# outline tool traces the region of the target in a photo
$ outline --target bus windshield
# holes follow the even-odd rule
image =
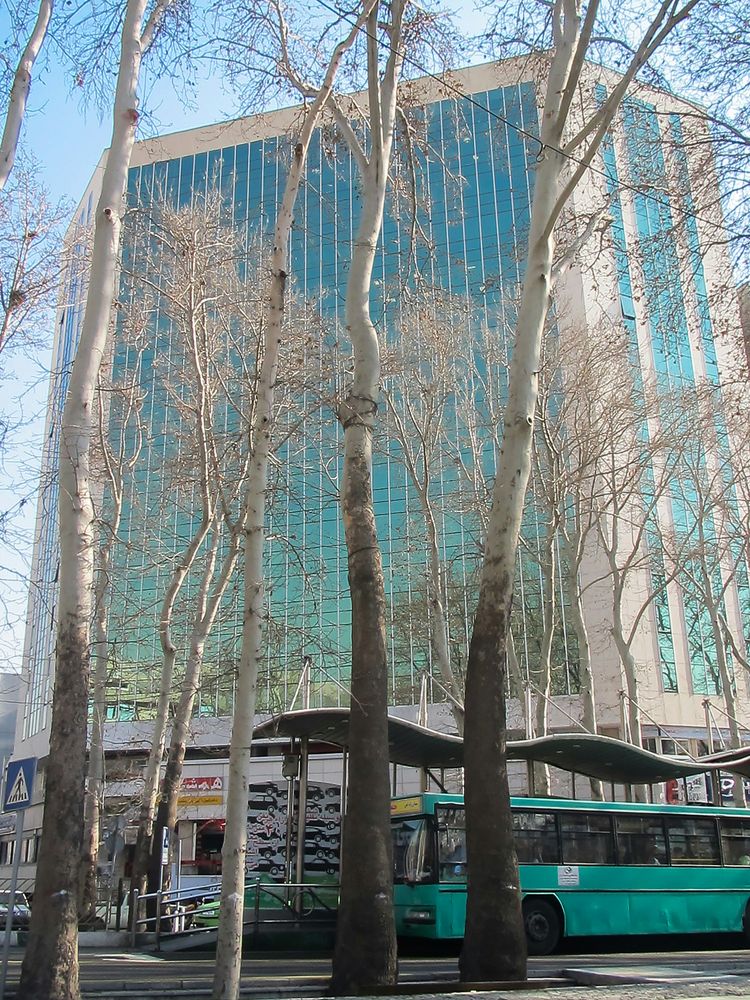
[[[412,883],[425,882],[434,880],[434,862],[432,844],[428,822],[424,817],[405,819],[392,825],[394,868],[394,882],[399,883]]]

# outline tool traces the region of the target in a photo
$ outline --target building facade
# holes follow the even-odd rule
[[[482,511],[497,449],[490,420],[503,396],[514,311],[521,281],[538,143],[538,90],[529,64],[517,61],[456,71],[443,86],[430,79],[410,84],[411,115],[420,141],[412,163],[396,164],[397,183],[388,202],[373,282],[373,309],[390,362],[385,385],[395,414],[406,414],[415,382],[423,399],[452,384],[440,402],[444,432],[428,461],[452,664],[459,676],[465,659],[481,557]],[[214,203],[244,252],[237,273],[251,284],[273,225],[299,110],[289,109],[137,143],[130,168],[121,286],[112,354],[112,378],[140,385],[143,440],[125,489],[121,526],[113,553],[107,740],[112,754],[144,751],[160,685],[159,609],[172,569],[196,525],[195,480],[184,471],[190,458],[188,374],[167,296],[168,267],[158,255],[165,214]],[[342,439],[333,408],[347,370],[343,309],[349,255],[360,212],[355,161],[327,128],[313,142],[295,218],[290,265],[295,308],[316,328],[303,343],[302,365],[323,390],[301,425],[291,408],[284,414],[269,525],[268,653],[259,686],[259,713],[289,709],[305,670],[311,706],[346,705],[351,620],[344,543],[337,502]],[[574,200],[572,213],[584,216],[605,199],[608,216],[605,238],[572,254],[557,282],[554,305],[557,330],[617,328],[630,346],[635,390],[649,384],[666,394],[683,385],[720,384],[719,327],[740,323],[735,300],[713,294],[728,281],[728,262],[710,235],[698,201],[706,166],[686,150],[693,109],[663,94],[648,91],[631,98]],[[707,700],[713,706],[716,734],[729,738],[715,638],[698,595],[685,579],[671,576],[655,530],[642,541],[650,556],[629,579],[624,613],[639,624],[632,645],[644,739],[660,749],[695,749],[707,736]],[[372,475],[386,580],[391,698],[395,711],[414,717],[424,683],[435,726],[453,725],[431,652],[426,518],[403,445],[385,412]],[[18,719],[15,756],[45,756],[54,663],[57,500],[55,469],[62,401],[80,327],[86,285],[85,240],[98,194],[100,166],[84,196],[70,234],[70,258],[57,321],[24,662],[25,703]],[[517,672],[511,688],[511,726],[518,735],[530,730],[544,629],[543,508],[532,504],[524,525],[514,626]],[[601,733],[625,735],[628,701],[623,663],[611,635],[611,585],[601,549],[592,544],[581,570]],[[195,776],[203,774],[199,747],[210,744],[213,761],[227,743],[241,628],[239,586],[230,586],[206,650],[195,722]],[[569,613],[571,597],[559,573],[556,587],[549,728],[574,729],[580,718],[579,640]],[[747,571],[743,564],[724,596],[726,617],[743,644],[750,616]],[[201,563],[190,575],[174,622],[179,664],[183,663]],[[671,524],[690,521],[683,497],[673,490],[660,498],[654,517]],[[748,677],[730,664],[738,713],[750,707]],[[221,805],[187,805],[182,815],[194,825],[222,815]],[[106,412],[110,443],[124,439],[115,405]],[[592,70],[588,101],[600,101],[609,81]],[[139,306],[144,316],[140,343],[132,334]],[[223,442],[242,431],[226,416]],[[399,347],[406,331],[415,348],[409,354]],[[480,419],[469,420],[467,401],[474,401]]]

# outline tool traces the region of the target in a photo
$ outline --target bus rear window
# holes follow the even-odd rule
[[[720,826],[724,863],[730,866],[750,866],[750,819],[722,818],[719,821]]]
[[[713,818],[698,818],[689,816],[669,817],[667,821],[671,863],[675,865],[720,865],[719,847],[716,824]]]
[[[518,811],[513,813],[513,833],[518,862],[522,864],[560,864],[560,858],[555,813]]]

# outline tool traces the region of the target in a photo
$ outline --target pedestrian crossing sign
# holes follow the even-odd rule
[[[3,811],[7,812],[23,810],[31,805],[34,778],[36,766],[36,757],[12,761],[7,765],[5,787],[3,799]]]

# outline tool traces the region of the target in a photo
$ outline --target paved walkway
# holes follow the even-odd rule
[[[532,979],[516,989],[500,984],[493,988],[478,984],[458,984],[447,978],[431,982],[403,981],[398,990],[359,1000],[401,1000],[405,997],[441,1000],[470,996],[472,1000],[586,1000],[595,994],[597,1000],[707,1000],[713,998],[750,997],[750,960],[745,953],[735,952],[733,957],[709,952],[692,962],[693,968],[678,964],[679,955],[665,955],[657,960],[652,954],[637,962],[622,963],[623,956],[614,955],[583,961],[573,956],[560,956],[543,971],[531,969]],[[125,952],[81,952],[82,993],[86,1000],[205,1000],[210,997],[213,962],[208,954],[199,961],[166,960],[153,954]],[[330,960],[306,960],[304,970],[276,957],[274,967],[257,958],[247,962],[243,970],[242,996],[263,1000],[325,997],[330,971]],[[13,998],[23,953],[21,949],[12,949],[6,1000]],[[705,961],[704,969],[694,966]]]

